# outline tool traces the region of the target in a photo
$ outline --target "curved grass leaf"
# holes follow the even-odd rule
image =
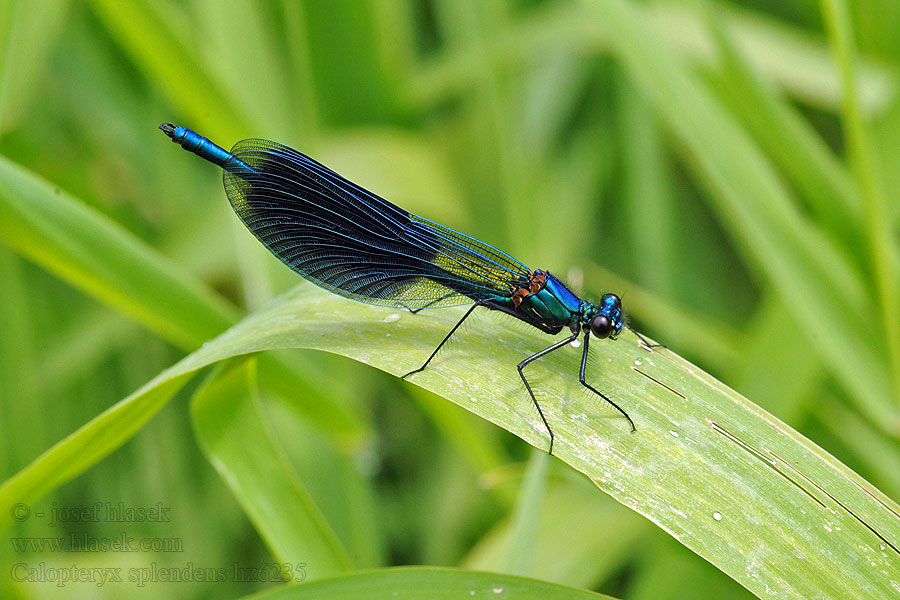
[[[119,225],[47,181],[0,155],[0,241],[27,258],[101,302],[126,314],[167,341],[185,350],[192,350],[236,322],[240,311],[182,268],[159,254]],[[321,388],[317,389],[309,374],[299,375],[297,370],[273,358],[274,365],[289,385],[308,390],[304,396],[306,411],[311,420],[338,434],[350,443],[357,443],[366,435],[365,426],[358,415],[334,400]]]
[[[252,359],[229,365],[213,377],[194,395],[191,408],[195,432],[206,455],[233,492],[278,561],[290,563],[305,562],[307,577],[318,578],[339,574],[351,569],[350,560],[334,533],[297,477],[262,416],[256,386],[256,361]]]
[[[893,593],[900,574],[900,507],[797,432],[668,350],[647,351],[631,333],[593,345],[589,380],[627,409],[638,427],[633,433],[625,420],[577,383],[579,349],[567,347],[535,363],[528,373],[540,391],[538,397],[556,434],[555,455],[592,479],[603,491],[645,516],[756,594],[776,591],[787,597],[884,597]],[[239,323],[55,446],[0,488],[0,507],[31,501],[79,473],[123,443],[197,369],[232,356],[277,348],[302,347],[337,353],[398,375],[419,364],[457,319],[460,312],[451,309],[415,314],[353,303],[308,286],[300,286]],[[412,377],[412,382],[432,390],[545,450],[548,437],[517,376],[515,362],[548,345],[550,339],[491,314],[481,314],[427,370]],[[1,525],[8,519],[9,510],[0,513]]]
[[[165,261],[158,253],[139,241],[123,228],[53,185],[0,155],[0,209],[4,215],[0,223],[0,240],[25,256],[102,301],[128,314],[167,340],[185,349],[190,349],[222,331],[237,319],[237,310],[184,271]]]
[[[327,598],[340,598],[344,600],[370,600],[374,598],[389,598],[397,600],[420,600],[424,598],[431,600],[456,600],[460,598],[540,598],[544,600],[569,600],[611,598],[600,594],[509,575],[430,567],[405,567],[361,572],[355,574],[298,586],[288,586],[275,591],[252,596],[253,600],[297,600]]]

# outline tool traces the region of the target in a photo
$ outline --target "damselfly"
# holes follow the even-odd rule
[[[232,207],[248,229],[281,261],[308,280],[336,294],[365,303],[407,309],[416,312],[421,309],[472,304],[421,366],[402,377],[406,378],[425,369],[447,341],[478,306],[501,311],[553,336],[568,328],[570,336],[521,361],[516,369],[550,437],[551,455],[555,436],[523,371],[528,364],[584,336],[579,373],[579,383],[617,409],[635,430],[633,420],[619,405],[587,383],[585,373],[591,337],[615,339],[626,323],[619,296],[606,293],[596,305],[581,299],[546,270],[531,270],[512,257],[475,239],[408,212],[353,183],[309,157],[287,146],[260,138],[240,141],[229,152],[189,129],[165,123],[159,127],[175,143],[224,169],[224,186]]]

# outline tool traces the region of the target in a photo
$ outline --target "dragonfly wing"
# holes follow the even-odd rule
[[[251,139],[238,142],[231,152],[253,172],[224,172],[225,190],[235,211],[251,232],[285,264],[314,283],[334,293],[366,303],[407,308],[450,306],[506,295],[528,279],[528,269],[507,255],[474,239],[410,213],[356,185],[312,159],[286,146],[266,140]]]

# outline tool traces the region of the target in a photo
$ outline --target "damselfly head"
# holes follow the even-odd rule
[[[590,320],[588,324],[591,332],[595,337],[615,339],[620,331],[624,323],[620,298],[614,294],[605,294],[601,299],[595,313]]]

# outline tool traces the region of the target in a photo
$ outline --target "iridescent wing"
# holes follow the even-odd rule
[[[465,304],[484,299],[508,297],[514,290],[528,283],[529,269],[505,253],[475,239],[408,212],[353,183],[309,157],[286,146],[264,139],[248,139],[237,143],[230,151],[253,171],[237,173],[225,170],[224,186],[232,207],[251,232],[280,260],[307,279],[331,292],[365,303],[414,309]]]

